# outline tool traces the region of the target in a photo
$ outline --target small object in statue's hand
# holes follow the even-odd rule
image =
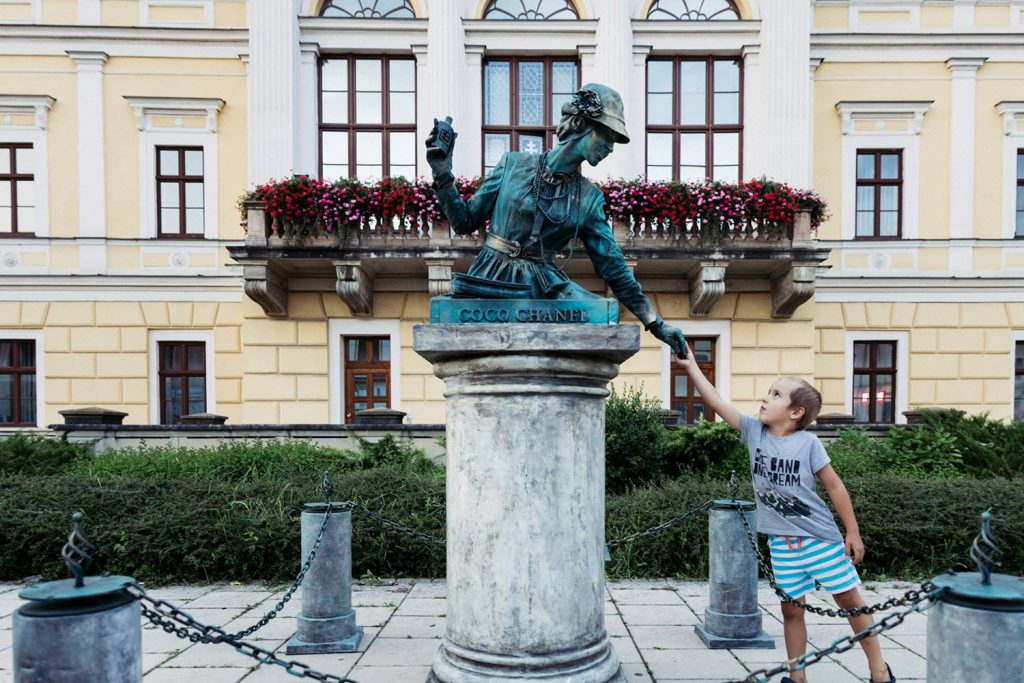
[[[452,121],[451,117],[447,116],[444,121],[434,120],[433,146],[442,151],[445,157],[450,156],[453,147],[458,134],[456,133],[451,125]]]

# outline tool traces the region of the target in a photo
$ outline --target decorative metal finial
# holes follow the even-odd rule
[[[730,477],[728,483],[728,487],[729,493],[731,500],[735,501],[737,498],[736,470],[731,470]]]
[[[65,565],[75,578],[74,587],[79,588],[83,587],[85,574],[94,561],[91,552],[95,552],[96,547],[86,539],[82,533],[82,527],[83,513],[75,512],[72,516],[74,527],[62,549],[62,555]]]
[[[333,483],[329,475],[329,471],[325,470],[323,474],[323,478],[318,490],[325,503],[329,505],[331,501],[333,492]]]
[[[982,578],[981,583],[985,585],[991,585],[991,577],[993,569],[1000,566],[1000,560],[1004,553],[992,537],[990,532],[991,514],[988,510],[981,514],[981,532],[974,540],[970,552],[971,557],[977,565]]]

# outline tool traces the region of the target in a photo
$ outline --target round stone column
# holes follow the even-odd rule
[[[447,683],[494,683],[540,679],[571,683],[604,683],[624,680],[604,624],[604,405],[608,382],[618,374],[618,364],[639,350],[638,326],[533,324],[479,325],[435,325],[414,327],[414,350],[434,364],[434,373],[447,382],[447,629],[429,680]]]

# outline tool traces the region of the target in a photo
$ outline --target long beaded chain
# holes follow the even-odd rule
[[[572,259],[579,232],[580,213],[580,201],[582,181],[582,175],[577,171],[572,179],[567,183],[568,187],[560,194],[556,194],[545,198],[553,203],[566,196],[566,209],[562,219],[555,219],[544,208],[541,201],[542,195],[541,191],[545,164],[546,154],[541,154],[538,170],[533,183],[533,190],[535,201],[535,210],[540,211],[546,220],[557,225],[564,223],[574,212],[577,218],[573,237],[570,243],[570,250],[566,259],[558,269],[563,271],[566,264]],[[543,257],[543,243],[538,239],[539,246]],[[571,207],[575,204],[576,211],[572,212]]]

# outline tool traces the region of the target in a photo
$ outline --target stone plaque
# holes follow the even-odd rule
[[[528,323],[617,325],[619,321],[618,301],[602,298],[554,300],[522,299],[481,299],[455,298],[443,296],[431,298],[430,324],[483,324]]]

